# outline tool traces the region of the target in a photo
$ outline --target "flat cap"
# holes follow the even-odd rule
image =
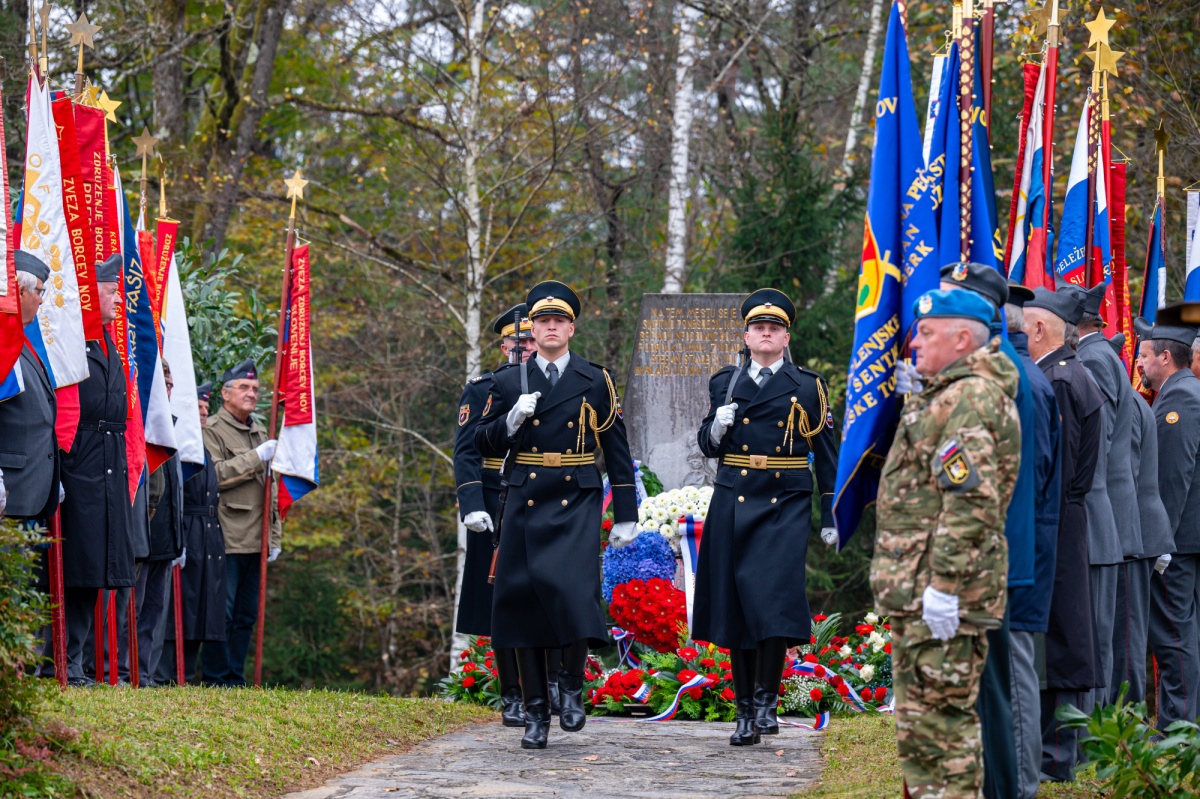
[[[1009,296],[1006,304],[1010,304],[1019,307],[1024,307],[1025,303],[1034,297],[1033,291],[1027,287],[1014,281],[1008,281]]]
[[[1067,292],[1078,298],[1082,305],[1084,314],[1099,315],[1108,288],[1107,284],[1101,282],[1089,289],[1074,285],[1062,286],[1058,291]]]
[[[119,252],[114,254],[102,262],[97,262],[95,267],[96,275],[96,279],[98,283],[108,283],[119,282],[121,278],[123,263],[123,256]]]
[[[209,401],[211,397],[213,387],[213,383],[211,381],[207,381],[197,386],[197,399],[201,401]]]
[[[1191,347],[1198,335],[1197,327],[1174,322],[1181,321],[1179,311],[1169,306],[1158,311],[1155,323],[1152,324],[1140,316],[1133,321],[1135,330],[1140,340],[1165,340],[1174,341]]]
[[[996,307],[981,295],[971,291],[947,290],[938,289],[925,292],[914,304],[914,313],[917,319],[934,318],[963,318],[978,321],[986,325],[990,324],[996,313]]]
[[[1078,294],[1070,291],[1051,291],[1043,286],[1033,289],[1033,298],[1026,300],[1024,305],[1026,309],[1039,308],[1049,311],[1066,322],[1074,325],[1078,324],[1083,314],[1083,304]]]
[[[256,365],[253,360],[248,358],[241,363],[225,371],[222,378],[222,383],[226,383],[240,379],[245,379],[258,380],[258,374]]]
[[[532,334],[531,329],[531,323],[528,317],[527,306],[524,302],[514,306],[497,317],[492,324],[492,329],[495,334],[501,337],[512,337],[516,328],[514,320],[519,313],[520,321],[520,338],[530,338]]]
[[[44,283],[49,279],[49,268],[40,258],[28,251],[24,250],[16,250],[14,254],[15,266],[17,271],[25,272],[32,275]]]
[[[976,292],[991,302],[996,309],[1000,308],[1007,302],[1009,291],[1008,283],[1004,277],[997,269],[976,262],[964,263],[960,262],[943,266],[940,271],[940,280],[944,283],[953,284],[957,288],[962,288]]]

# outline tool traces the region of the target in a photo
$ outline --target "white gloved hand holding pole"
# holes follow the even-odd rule
[[[270,439],[257,446],[255,450],[261,462],[268,463],[274,456],[277,446],[278,441],[274,439]]]
[[[4,483],[2,470],[0,470],[0,516],[2,516],[6,507],[7,493]]]
[[[1169,552],[1159,556],[1154,566],[1154,570],[1161,575],[1172,561],[1172,556]]]
[[[178,566],[181,570],[186,567],[187,556],[186,547],[183,547],[180,556],[171,563],[171,567]]]
[[[485,511],[472,511],[465,516],[463,521],[465,527],[469,530],[476,532],[492,532],[494,529],[493,522],[489,514]]]
[[[532,393],[520,395],[507,415],[507,426],[509,437],[514,436],[525,420],[532,416],[536,411],[537,402],[541,395],[538,390]]]
[[[959,601],[957,596],[939,591],[931,586],[927,586],[923,595],[923,619],[928,626],[932,635],[939,640],[945,641],[954,637],[959,626]]]
[[[608,539],[609,544],[615,548],[619,549],[632,543],[640,535],[640,531],[636,522],[623,522],[615,524],[609,534]]]
[[[924,389],[920,374],[914,365],[903,359],[896,364],[896,393],[901,394],[918,393]]]
[[[827,545],[832,546],[837,544],[838,540],[838,536],[836,528],[830,527],[825,527],[821,529],[820,534],[822,541]]]
[[[728,430],[733,425],[736,412],[738,408],[738,403],[731,403],[731,404],[718,407],[715,412],[713,421],[710,427],[710,439],[714,445],[718,444]]]
[[[273,563],[278,558],[282,551],[281,547],[270,547],[268,550],[268,563]]]

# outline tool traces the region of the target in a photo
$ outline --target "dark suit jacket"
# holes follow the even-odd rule
[[[55,429],[56,417],[56,397],[47,373],[32,349],[26,344],[19,357],[25,391],[0,404],[0,467],[8,494],[6,515],[13,518],[44,519],[52,515],[58,505],[58,490],[60,474],[60,461]]]
[[[1200,382],[1189,369],[1182,369],[1167,379],[1159,391],[1153,406],[1158,432],[1160,493],[1173,531],[1176,550],[1179,554],[1200,554],[1200,471],[1197,467],[1200,447]]]

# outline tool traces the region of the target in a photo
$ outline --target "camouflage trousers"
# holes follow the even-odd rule
[[[984,634],[959,635],[945,642],[933,638],[925,624],[917,617],[892,617],[893,653],[893,678],[898,751],[907,789],[913,799],[975,799],[982,796],[983,766],[981,728],[976,706],[987,650],[987,640]]]

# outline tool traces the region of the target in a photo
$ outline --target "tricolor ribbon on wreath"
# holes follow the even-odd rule
[[[634,482],[636,498],[639,507],[647,497],[647,492],[645,488],[641,471],[640,472],[641,461],[634,459],[632,463],[634,467]],[[606,473],[603,479],[603,490],[602,513],[606,512],[612,501],[612,486]]]
[[[680,552],[682,557],[684,570],[684,586],[689,630],[692,625],[692,615],[696,573],[700,544],[703,533],[703,518],[698,519],[693,516],[689,515],[679,520],[679,526]]]
[[[621,628],[615,626],[611,628],[611,635],[618,649],[619,659],[618,667],[628,662],[630,668],[641,669],[641,664],[640,660],[632,651],[632,646],[635,637],[633,633],[626,631]]]
[[[829,667],[804,661],[796,660],[791,665],[792,669],[801,674],[823,680],[835,687],[835,679],[838,675]],[[860,712],[873,712],[887,714],[893,713],[893,707],[891,703],[880,707],[876,707],[866,704],[852,689],[847,695],[841,698]],[[816,670],[821,669],[820,673]]]
[[[715,684],[716,680],[701,674],[698,674],[682,684],[669,705],[661,713],[638,721],[655,722],[669,721],[674,718],[678,710],[681,699],[684,693],[694,688],[706,688]],[[649,688],[644,683],[642,688]]]

